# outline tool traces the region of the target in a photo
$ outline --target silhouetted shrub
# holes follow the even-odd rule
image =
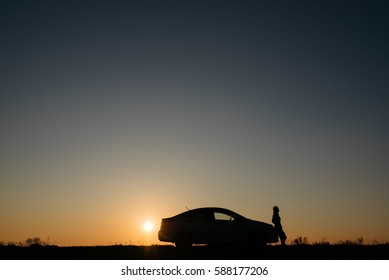
[[[327,246],[331,245],[329,241],[328,242],[326,238],[323,238],[322,240],[318,242],[314,242],[313,245]]]
[[[353,241],[349,240],[349,239],[344,241],[340,240],[336,243],[339,245],[343,245],[352,246],[359,245],[363,245],[364,239],[363,241],[363,237],[360,237],[355,240],[357,241]]]
[[[31,238],[27,238],[23,243],[22,241],[20,245],[24,247],[33,247],[48,246],[52,246],[52,244],[50,244],[49,239],[46,241],[41,240],[39,237],[35,237]]]
[[[299,236],[291,242],[293,243],[291,244],[296,245],[308,245],[308,238],[306,237]]]
[[[18,244],[14,242],[10,241],[8,243],[7,241],[7,246],[11,247],[15,247],[19,245]]]

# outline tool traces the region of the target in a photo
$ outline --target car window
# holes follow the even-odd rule
[[[190,217],[190,219],[198,221],[202,221],[211,220],[214,218],[210,215],[213,213],[200,211],[196,213],[193,213]]]
[[[216,212],[215,211],[214,216],[215,220],[218,221],[234,221],[235,219],[235,218],[231,216],[224,213]]]

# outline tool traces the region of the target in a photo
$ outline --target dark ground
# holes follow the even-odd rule
[[[241,246],[214,246],[195,246],[185,251],[181,251],[173,246],[107,246],[69,247],[47,246],[17,247],[19,246],[0,246],[0,259],[5,260],[111,260],[144,260],[148,259],[163,260],[173,260],[177,259],[188,260],[247,260],[251,259],[278,260],[389,260],[389,245],[302,245],[278,246],[267,246],[260,248],[253,248]]]

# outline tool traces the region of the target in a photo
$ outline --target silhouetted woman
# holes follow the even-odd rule
[[[273,209],[272,223],[273,223],[277,234],[279,237],[282,245],[285,245],[285,241],[287,237],[282,228],[281,222],[281,218],[279,215],[279,208],[276,206],[274,206]]]

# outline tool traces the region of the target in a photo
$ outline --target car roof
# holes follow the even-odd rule
[[[175,216],[184,216],[199,212],[220,212],[228,214],[232,214],[236,216],[238,216],[242,218],[246,218],[245,217],[231,210],[225,208],[219,207],[203,207],[199,208],[191,209],[185,212],[183,212]]]

